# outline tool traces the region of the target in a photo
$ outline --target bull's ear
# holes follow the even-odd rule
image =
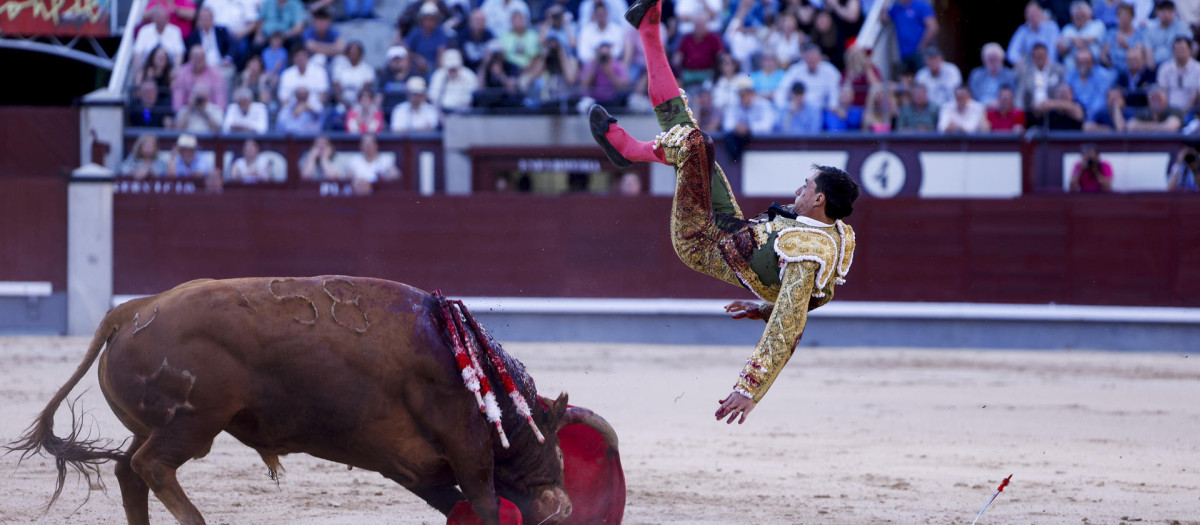
[[[562,420],[566,412],[568,405],[568,394],[563,391],[552,404],[549,404],[549,409],[548,420],[552,428],[558,428],[559,424]]]

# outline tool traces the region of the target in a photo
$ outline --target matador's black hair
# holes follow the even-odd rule
[[[842,219],[851,215],[853,211],[853,205],[860,193],[859,184],[846,172],[836,167],[817,165],[812,165],[817,174],[814,182],[817,188],[817,192],[825,194],[826,199],[825,214],[835,220]]]

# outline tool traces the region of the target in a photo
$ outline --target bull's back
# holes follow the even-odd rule
[[[399,416],[413,386],[451,384],[457,377],[452,355],[441,336],[434,299],[419,289],[386,280],[337,276],[301,278],[257,278],[193,281],[158,295],[132,301],[110,313],[121,327],[110,341],[101,377],[107,396],[148,427],[167,425],[182,409],[197,414],[215,413],[242,427],[247,441],[260,440],[265,448],[292,440],[318,426],[325,435],[353,432],[366,420]]]

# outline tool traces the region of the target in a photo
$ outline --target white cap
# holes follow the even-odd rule
[[[176,146],[180,148],[189,148],[193,149],[197,147],[197,140],[195,136],[190,134],[181,134],[177,140]]]
[[[748,76],[743,74],[736,77],[734,82],[736,87],[739,91],[753,90],[754,88],[753,80]]]
[[[463,64],[461,53],[455,49],[448,49],[442,52],[442,66],[445,68],[452,68],[461,67]]]
[[[386,59],[389,61],[395,58],[404,58],[408,56],[408,52],[406,48],[402,46],[397,45],[389,48],[386,53]]]
[[[424,94],[426,91],[427,85],[423,77],[415,76],[408,79],[406,83],[406,89],[409,94],[419,93]]]
[[[440,11],[435,3],[431,2],[426,2],[422,4],[418,11],[418,16],[440,16]]]

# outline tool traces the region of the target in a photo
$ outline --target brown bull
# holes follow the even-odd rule
[[[499,351],[546,442],[540,443],[507,396],[497,396],[510,446],[505,449],[460,375],[440,311],[445,299],[399,283],[364,278],[327,276],[295,279],[261,278],[192,281],[155,296],[134,300],[113,309],[101,323],[80,366],[54,397],[22,440],[10,448],[27,456],[44,451],[57,458],[59,476],[54,498],[60,494],[67,465],[90,477],[100,462],[113,459],[129,524],[148,525],[148,494],[151,490],[181,524],[202,524],[204,520],[176,480],[176,470],[189,459],[206,456],[215,437],[223,430],[259,452],[273,476],[279,466],[278,455],[299,452],[379,473],[405,487],[445,514],[465,498],[488,525],[498,523],[498,495],[517,503],[527,523],[559,523],[571,514],[555,432],[567,423],[588,423],[610,436],[611,427],[586,411],[568,410],[565,392],[554,401],[538,398],[534,384],[518,361]],[[100,388],[117,417],[134,435],[125,451],[80,439],[77,424],[68,438],[53,436],[53,414],[99,355]],[[487,370],[492,385],[501,384],[493,366]]]

